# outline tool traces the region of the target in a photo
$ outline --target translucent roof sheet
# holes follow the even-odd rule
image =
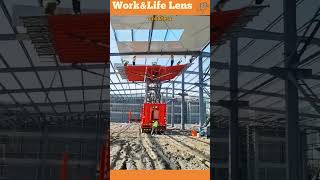
[[[148,41],[149,37],[149,30],[145,29],[133,29],[133,41]]]
[[[179,41],[179,40],[181,37],[184,31],[183,29],[169,29],[167,33],[167,35],[165,39],[165,41]]]
[[[125,41],[127,42],[130,41],[128,42],[132,41],[132,34],[131,29],[127,29],[125,30],[115,30],[115,35],[118,41]]]
[[[152,41],[164,41],[168,30],[164,29],[166,30],[153,30],[152,37]]]
[[[115,35],[118,42],[129,42],[136,41],[145,42],[149,41],[150,30],[148,29],[119,29],[115,30]],[[179,41],[184,31],[184,29],[154,29],[152,33],[152,36],[151,41],[163,42],[166,41]]]

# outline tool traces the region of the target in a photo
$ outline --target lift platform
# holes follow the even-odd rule
[[[158,132],[165,132],[167,123],[166,118],[166,103],[161,101],[161,87],[162,83],[167,82],[178,76],[186,70],[191,64],[188,64],[178,65],[172,66],[168,66],[150,65],[152,66],[138,65],[137,66],[129,65],[125,66],[121,64],[115,64],[116,69],[118,70],[122,78],[132,82],[145,82],[146,84],[145,98],[144,103],[141,109],[140,116],[141,120],[140,125],[141,132],[150,132],[152,128],[153,121],[156,120],[158,121]]]
[[[109,58],[109,16],[106,14],[91,14],[73,15],[68,14],[64,15],[44,16],[35,16],[23,17],[21,18],[27,31],[27,33],[31,40],[39,56],[42,57],[58,56],[61,63],[106,63]]]

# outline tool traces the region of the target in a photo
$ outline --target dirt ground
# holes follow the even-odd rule
[[[110,165],[112,170],[121,170],[125,169],[132,170],[139,169],[137,170],[154,169],[184,169],[205,170],[209,169],[209,162],[210,144],[209,139],[195,137],[191,137],[189,131],[183,131],[176,129],[168,129],[164,135],[159,135],[151,136],[150,134],[140,133],[139,124],[113,123],[111,125],[111,158]]]

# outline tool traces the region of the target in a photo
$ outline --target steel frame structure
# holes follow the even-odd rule
[[[258,162],[260,157],[258,151],[255,128],[259,127],[267,129],[270,128],[275,132],[279,128],[283,129],[286,135],[281,140],[286,146],[286,163],[282,166],[277,167],[286,169],[285,175],[286,179],[306,179],[306,163],[308,159],[306,152],[304,149],[308,138],[307,132],[317,129],[315,122],[319,119],[318,99],[317,82],[320,79],[318,73],[320,68],[312,67],[306,68],[310,62],[316,62],[319,58],[320,53],[316,50],[309,52],[307,56],[303,56],[304,52],[312,48],[309,46],[319,47],[317,34],[319,33],[320,21],[319,8],[312,18],[304,24],[303,28],[297,28],[296,19],[296,8],[304,1],[297,1],[283,0],[283,14],[272,23],[277,22],[283,18],[284,33],[256,30],[249,28],[243,28],[239,31],[228,34],[225,39],[230,43],[230,63],[220,61],[211,63],[211,78],[210,88],[212,93],[219,91],[227,91],[231,95],[217,96],[212,96],[210,101],[211,107],[211,116],[213,125],[211,131],[218,132],[219,128],[224,128],[229,134],[224,142],[229,144],[228,164],[224,165],[212,163],[212,174],[214,179],[218,168],[225,168],[229,170],[229,174],[228,178],[234,180],[239,178],[241,164],[240,157],[244,157],[240,152],[240,144],[246,144],[247,148],[247,164],[242,164],[241,166],[247,168],[247,179],[258,179],[259,169],[253,166],[259,166]],[[255,66],[251,64],[247,65],[237,60],[243,52],[249,51],[248,48],[254,46],[255,40],[266,40],[279,41],[276,45],[253,62],[261,62],[263,58],[274,51],[274,49],[278,49],[283,41],[284,47],[284,55],[283,66],[279,63],[274,66]],[[243,78],[243,74],[250,74],[251,78],[248,83],[254,84],[248,89],[244,89],[243,81],[239,83],[241,78]],[[238,39],[243,38],[252,38],[242,49],[238,48]],[[223,83],[219,82],[222,72],[229,72],[229,78]],[[212,59],[219,59],[215,55],[219,49],[218,45],[211,48],[212,55]],[[284,88],[276,91],[272,90],[275,84],[279,85],[279,81],[283,84]],[[238,143],[241,137],[247,138],[246,143]],[[218,142],[220,136],[216,135],[211,141]],[[244,114],[254,114],[260,111],[257,116],[253,117]],[[216,163],[218,157],[212,157],[211,161]],[[247,135],[241,135],[240,131],[246,131]],[[229,84],[229,87],[224,87],[219,84]],[[308,122],[313,122],[313,125],[307,126]],[[308,115],[304,114],[311,112],[313,117]],[[228,116],[222,116],[227,113],[231,114]],[[307,110],[309,106],[314,110]],[[303,35],[296,35],[301,32]],[[258,81],[259,77],[263,81]],[[280,102],[285,102],[284,106]],[[251,162],[253,158],[256,162]],[[304,108],[300,107],[303,103]],[[275,109],[271,107],[280,107]],[[217,79],[219,83],[215,83]],[[264,103],[264,107],[260,106]],[[265,110],[264,114],[261,110]],[[213,149],[217,147],[212,146]],[[251,157],[253,153],[255,156]]]

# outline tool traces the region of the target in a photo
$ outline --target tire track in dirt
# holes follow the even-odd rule
[[[119,159],[120,158],[124,143],[123,144],[120,140],[120,144],[116,146],[114,145],[111,146],[110,158],[111,162],[110,160],[110,166],[112,170],[115,167],[116,163]],[[117,147],[119,148],[114,148]],[[115,147],[112,147],[113,146]]]
[[[125,126],[117,124],[111,124],[115,127],[121,127],[119,128],[112,128],[111,133],[111,144],[110,165],[111,169],[118,170],[137,169],[141,170],[146,169],[209,169],[207,165],[209,160],[203,157],[209,152],[209,150],[206,144],[192,139],[186,138],[187,133],[183,135],[178,135],[181,133],[174,133],[171,138],[167,135],[161,135],[151,136],[145,133],[141,133],[139,129],[140,128],[139,124],[132,123],[134,124],[126,124]],[[199,157],[198,153],[203,154]],[[198,152],[194,150],[198,148]]]
[[[208,157],[210,157],[210,146],[203,143],[195,143],[199,141],[194,141],[189,138],[191,137],[183,136],[171,136],[169,137],[173,138],[180,143],[182,143],[182,145],[187,146],[193,149],[194,150],[199,151],[197,152],[207,156]]]
[[[121,130],[117,132],[113,132],[111,135],[111,137],[115,139],[120,135],[129,129],[131,126],[132,125],[128,124],[126,126],[121,129]],[[117,133],[117,135],[115,136],[112,135],[114,134]]]
[[[180,150],[182,149],[176,146],[172,140],[165,136],[162,136],[158,139],[160,144],[164,149],[164,150],[168,156],[170,156],[171,159],[173,159],[180,165],[181,169],[199,169],[203,170],[208,169],[196,156],[188,151],[184,150]]]
[[[181,150],[182,150],[190,154],[194,154],[196,158],[198,158],[205,166],[209,168],[210,166],[209,159],[210,161],[210,156],[207,155],[197,149],[193,148],[192,147],[188,145],[183,142],[177,140],[170,135],[164,135],[169,138],[166,139],[170,139],[173,143],[172,144]]]
[[[145,169],[157,169],[155,168],[155,164],[154,162],[147,151],[146,147],[143,144],[143,140],[141,135],[141,131],[139,130],[138,134],[139,140],[139,142],[141,146],[143,152],[142,152],[141,156],[141,160],[144,165],[145,163]]]
[[[158,143],[156,136],[155,138],[151,136],[151,137],[150,139],[150,135],[149,138],[148,138],[153,145],[154,145],[157,152],[160,157],[166,162],[167,166],[171,169],[178,170],[176,169],[181,169],[181,168],[180,164],[175,160],[177,159],[172,159],[172,158],[167,156],[170,154],[165,153],[162,146]]]
[[[171,160],[167,157],[165,155],[162,151],[160,146],[159,145],[157,146],[151,139],[149,134],[144,134],[144,140],[146,141],[143,141],[144,145],[146,148],[148,153],[150,153],[149,155],[156,163],[157,167],[154,168],[156,169],[178,169],[177,165],[170,161]]]

